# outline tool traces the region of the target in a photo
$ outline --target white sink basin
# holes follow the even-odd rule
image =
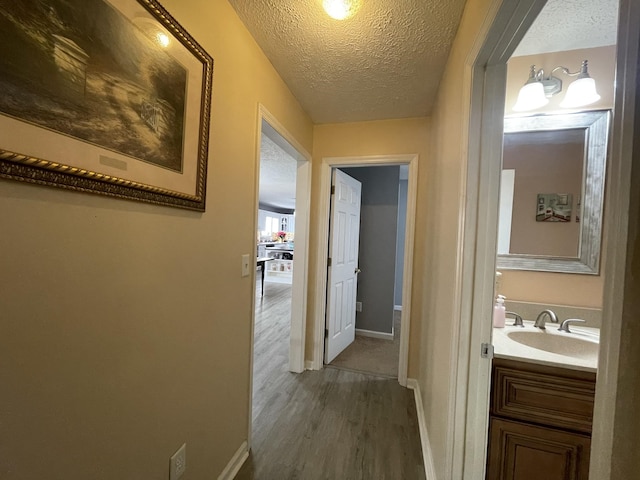
[[[586,336],[582,336],[578,333],[544,332],[537,330],[535,331],[510,331],[506,334],[508,338],[520,344],[550,353],[578,358],[597,358],[599,347],[598,341]]]
[[[600,332],[598,328],[571,325],[571,333],[558,331],[558,325],[548,323],[545,331],[533,327],[534,322],[524,320],[524,327],[508,325],[504,328],[494,328],[492,339],[494,354],[497,358],[504,358],[533,363],[593,372],[597,371]]]

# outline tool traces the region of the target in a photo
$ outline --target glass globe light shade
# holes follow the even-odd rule
[[[544,88],[541,82],[535,81],[524,85],[520,90],[516,103],[513,107],[512,110],[517,112],[533,110],[546,105],[549,101],[544,92]]]
[[[579,78],[570,84],[563,100],[560,104],[561,107],[566,108],[575,108],[592,104],[596,102],[602,97],[597,93],[595,81],[593,78],[587,77],[585,78]]]

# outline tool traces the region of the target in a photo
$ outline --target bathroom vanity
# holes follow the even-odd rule
[[[588,475],[597,360],[597,329],[582,328],[571,334],[557,332],[557,325],[550,325],[546,331],[535,329],[528,321],[524,327],[508,327],[494,330],[495,357],[493,361],[488,455],[486,480],[586,480]]]
[[[496,287],[496,294],[501,293],[520,302],[507,302],[507,310],[518,313],[519,318],[544,320],[540,313],[552,307],[554,313],[547,320],[582,319],[589,325],[600,325],[601,313],[593,301],[602,295],[601,271],[602,214],[611,112],[607,111],[585,111],[564,114],[505,117],[497,264],[510,291]],[[569,326],[572,333],[558,330],[559,324],[547,322],[546,329],[537,328],[525,320],[524,325],[493,329],[494,357],[493,361],[486,480],[580,480],[588,478],[592,423],[599,342],[599,329]],[[547,198],[559,199],[548,203],[566,207],[565,214],[548,223]],[[540,293],[535,287],[541,276],[525,272],[546,272]],[[583,275],[579,285],[588,285],[586,292],[573,282]],[[551,307],[547,303],[561,303]]]

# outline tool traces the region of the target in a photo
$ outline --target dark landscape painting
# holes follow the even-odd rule
[[[182,171],[183,134],[186,93],[187,71],[163,49],[154,32],[132,22],[103,0],[0,0],[0,113],[149,163],[176,171]]]

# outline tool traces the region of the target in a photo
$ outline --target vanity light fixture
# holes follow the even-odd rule
[[[323,0],[323,7],[329,16],[337,20],[343,20],[352,16],[360,6],[360,0]]]
[[[561,108],[575,108],[592,104],[602,98],[597,94],[595,81],[590,76],[588,72],[588,60],[583,60],[580,71],[571,73],[565,66],[558,66],[554,68],[549,76],[545,77],[543,69],[535,70],[535,64],[531,66],[529,77],[526,83],[520,90],[517,101],[513,108],[514,111],[528,111],[543,107],[549,102],[549,98],[562,91],[562,80],[554,75],[557,70],[569,76],[577,76],[576,80],[570,84],[564,98],[560,104]]]

